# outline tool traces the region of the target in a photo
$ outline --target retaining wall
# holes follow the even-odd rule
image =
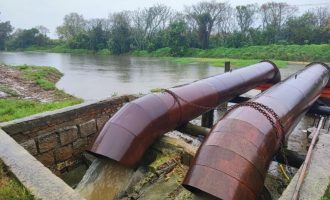
[[[4,123],[0,123],[0,128],[2,129],[42,163],[56,174],[59,175],[64,172],[77,165],[81,162],[81,153],[86,150],[93,141],[109,118],[120,108],[126,103],[137,97],[129,95],[104,100],[96,102],[86,103],[54,111],[47,112],[16,120]]]

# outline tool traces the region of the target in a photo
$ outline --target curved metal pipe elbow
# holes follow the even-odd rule
[[[117,161],[126,166],[134,167],[139,161],[148,147],[161,135],[193,119],[224,102],[229,100],[238,95],[246,92],[260,84],[268,82],[276,83],[280,81],[280,76],[279,71],[275,64],[268,61],[262,61],[260,63],[236,70],[197,81],[184,85],[172,88],[165,92],[146,95],[140,98],[128,103],[115,114],[106,124],[97,138],[90,151],[94,154],[107,157]]]
[[[218,198],[226,200],[233,199],[245,199],[249,200],[256,199],[258,195],[262,190],[267,172],[273,156],[279,151],[283,140],[295,127],[309,107],[318,99],[323,89],[327,84],[329,80],[329,68],[323,64],[315,63],[309,66],[270,88],[249,101],[251,105],[263,105],[271,109],[280,117],[278,122],[282,124],[282,130],[278,129],[272,125],[270,121],[264,113],[257,108],[241,105],[228,112],[214,127],[200,148],[183,182],[183,186],[192,191],[205,193]],[[269,114],[270,120],[278,120],[274,116]]]

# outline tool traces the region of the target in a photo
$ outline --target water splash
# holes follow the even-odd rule
[[[121,165],[114,161],[107,159],[103,159],[97,158],[99,159],[95,159],[78,185],[76,189],[86,200],[101,200],[108,199],[110,200],[115,198],[127,189],[134,171],[133,169],[127,168]]]

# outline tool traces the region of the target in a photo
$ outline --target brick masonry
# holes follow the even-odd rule
[[[47,167],[55,173],[59,175],[68,170],[81,163],[81,153],[85,151],[92,143],[104,125],[114,113],[120,109],[124,104],[136,98],[135,96],[122,96],[95,102],[82,104],[54,111],[43,113],[28,117],[4,123],[0,123],[0,127],[9,135]]]

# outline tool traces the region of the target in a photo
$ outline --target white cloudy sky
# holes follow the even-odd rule
[[[30,28],[39,25],[43,25],[50,29],[51,33],[50,37],[55,37],[55,28],[62,23],[64,15],[74,11],[84,15],[85,18],[94,18],[107,17],[109,13],[124,10],[132,10],[147,7],[159,3],[167,5],[177,10],[182,10],[185,5],[190,5],[198,1],[195,0],[0,0],[0,13],[1,11],[0,20],[3,21],[10,20],[12,25],[18,28]],[[299,5],[299,10],[305,10],[317,6],[330,6],[330,0],[281,0],[283,1],[273,0],[277,2],[286,2],[292,5]],[[271,0],[226,0],[233,6],[252,3],[256,3],[260,4],[271,1]]]

